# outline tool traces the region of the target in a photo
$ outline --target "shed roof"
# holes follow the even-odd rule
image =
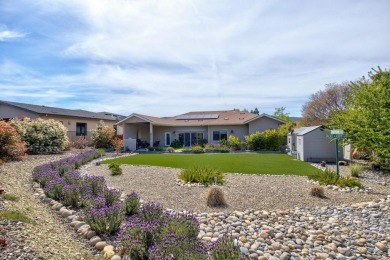
[[[303,127],[294,129],[293,133],[301,136],[306,134],[312,131],[322,127],[322,125],[317,126]]]

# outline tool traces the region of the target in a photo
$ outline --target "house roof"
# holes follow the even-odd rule
[[[302,136],[300,135],[304,135],[314,130],[322,127],[322,125],[317,126],[303,127],[294,129],[293,133]]]
[[[108,112],[103,112],[97,113],[79,109],[77,110],[68,109],[37,105],[21,103],[17,102],[5,101],[0,100],[0,105],[2,104],[21,109],[27,111],[42,115],[43,114],[48,115],[69,116],[74,117],[91,118],[95,119],[112,121],[116,121],[120,115],[113,114]],[[123,118],[125,116],[120,116]]]
[[[171,117],[156,117],[134,113],[122,120],[116,124],[120,124],[124,122],[128,119],[134,117],[139,119],[156,125],[179,126],[188,126],[211,125],[240,125],[249,123],[257,119],[264,117],[270,118],[278,121],[281,123],[285,123],[284,121],[268,115],[266,114],[257,115],[249,112],[245,112],[237,110],[229,110],[227,111],[200,111],[190,112],[183,114]]]

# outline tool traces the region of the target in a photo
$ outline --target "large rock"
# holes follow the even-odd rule
[[[103,250],[107,244],[105,241],[100,241],[95,244],[95,248],[99,250]]]

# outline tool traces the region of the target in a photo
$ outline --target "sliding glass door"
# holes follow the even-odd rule
[[[202,132],[182,132],[178,134],[179,138],[179,141],[186,147],[190,147],[190,146],[198,144],[203,138],[204,137],[204,133]]]

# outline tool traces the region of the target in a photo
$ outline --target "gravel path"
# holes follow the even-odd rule
[[[34,224],[1,220],[0,223],[0,236],[7,238],[8,244],[5,249],[0,250],[0,259],[93,259],[93,253],[79,239],[74,231],[70,232],[56,217],[51,209],[50,209],[37,198],[33,195],[31,175],[31,171],[35,166],[51,160],[56,160],[70,155],[70,152],[62,155],[28,156],[25,161],[8,163],[2,166],[2,171],[0,175],[0,187],[4,188],[7,193],[19,197],[19,201],[0,201],[0,210],[16,210],[23,213],[36,223]]]
[[[122,165],[123,173],[121,176],[111,176],[107,165],[96,166],[91,164],[84,169],[90,174],[104,176],[109,186],[119,188],[128,193],[132,191],[138,192],[143,200],[147,200],[160,202],[167,208],[171,208],[178,211],[185,210],[191,210],[195,212],[209,212],[232,211],[236,210],[243,211],[248,209],[263,210],[288,209],[297,207],[326,206],[335,206],[345,204],[351,204],[361,202],[371,201],[385,197],[390,194],[390,188],[372,183],[365,183],[363,184],[370,187],[375,191],[371,194],[357,193],[346,193],[325,189],[326,199],[321,199],[310,196],[309,191],[313,185],[307,182],[307,177],[291,176],[275,176],[240,174],[225,174],[226,183],[222,187],[229,205],[227,208],[211,208],[206,205],[206,195],[209,188],[201,187],[182,187],[174,184],[181,169],[149,166],[144,166]]]

